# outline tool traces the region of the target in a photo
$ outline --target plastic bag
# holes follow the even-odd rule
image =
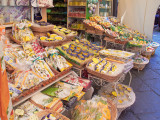
[[[72,115],[72,119],[77,120],[111,120],[111,112],[108,105],[107,101],[108,100],[102,97],[94,96],[92,99],[87,101],[83,100],[73,109]]]

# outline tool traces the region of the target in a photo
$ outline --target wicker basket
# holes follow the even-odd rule
[[[45,33],[46,32],[52,31],[54,27],[54,25],[43,26],[33,25],[31,27],[32,31]]]
[[[9,35],[9,38],[16,43],[20,45],[21,45],[22,41],[18,40],[17,40],[11,35]]]
[[[105,37],[104,40],[108,42],[114,42],[115,44],[115,38],[107,37]]]
[[[123,41],[119,39],[115,39],[115,43],[122,44],[122,45],[126,45],[128,42],[128,40],[123,40]]]
[[[43,36],[47,36],[47,33],[45,32],[33,32],[34,36],[38,38],[39,38]]]
[[[108,37],[111,38],[117,38],[111,35],[106,31],[104,34]]]
[[[149,62],[149,60],[143,63],[135,63],[134,61],[134,68],[133,66],[134,69],[143,70],[145,67]]]
[[[66,120],[70,120],[70,119],[64,116],[60,113],[56,112],[52,110],[46,110],[39,112],[36,114],[39,119],[40,120],[43,118],[41,117],[48,115],[50,113],[52,113],[57,119]]]
[[[117,120],[117,108],[115,104],[113,104],[113,102],[109,100],[107,100],[107,102],[109,105],[109,107],[111,111],[111,120]]]
[[[7,72],[11,74],[12,73],[13,73],[15,69],[5,62],[6,64],[6,68]]]
[[[57,41],[42,41],[40,40],[41,45],[46,46],[50,47],[48,46],[54,46],[54,47],[63,45],[64,43],[72,41],[70,39],[64,38],[63,40]]]
[[[90,69],[86,66],[86,68],[87,72],[95,76],[103,79],[107,81],[108,82],[117,82],[119,80],[122,75],[122,73],[121,73],[118,75],[113,77],[111,76],[105,75],[107,74],[102,74],[98,72],[94,71]]]
[[[103,35],[104,34],[104,30],[100,30],[96,28],[95,29],[95,34],[98,35]]]
[[[130,92],[131,100],[129,102],[122,104],[118,104],[118,103],[117,99],[113,99],[112,102],[116,105],[118,109],[125,109],[129,107],[134,104],[134,103],[136,99],[135,92],[134,94],[133,89],[131,93]],[[112,89],[113,84],[112,83],[110,84],[106,84],[108,85],[104,86],[99,90],[98,95],[99,95],[106,98],[106,95],[102,94],[106,91],[106,92],[110,92]],[[123,85],[122,83],[121,85]]]
[[[94,27],[87,24],[88,23],[83,22],[85,28],[89,30],[95,30],[95,28]]]
[[[86,33],[93,34],[95,34],[95,30],[86,29]]]

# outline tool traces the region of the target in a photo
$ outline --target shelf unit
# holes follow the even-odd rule
[[[19,105],[28,99],[35,95],[39,92],[40,92],[49,87],[55,83],[59,81],[72,73],[74,72],[72,71],[69,72],[61,77],[57,79],[51,83],[39,89],[33,93],[24,97],[19,101],[13,104],[13,107],[17,107],[15,106]]]
[[[99,2],[99,15],[105,17],[114,15],[113,14],[113,0],[101,0],[103,1]],[[107,4],[107,8],[106,6]]]
[[[78,30],[82,31],[85,30],[84,27],[83,22],[82,24],[83,19],[86,19],[87,7],[87,0],[68,0],[67,5],[67,28],[74,30]]]
[[[47,11],[47,18],[48,22],[54,24],[58,25],[62,25],[66,27],[67,23],[67,11],[66,13],[67,9],[67,2],[64,2],[64,0],[55,0],[53,1],[54,7],[52,8],[48,8]]]

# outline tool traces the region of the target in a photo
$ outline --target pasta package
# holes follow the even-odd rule
[[[53,72],[51,70],[47,64],[44,60],[38,60],[38,59],[34,61],[32,67],[31,65],[32,70],[44,79],[48,79],[54,76],[55,76]]]
[[[34,86],[39,84],[39,83],[43,81],[43,78],[32,71],[24,71],[26,72],[21,72],[15,80],[17,80],[15,82],[15,86],[18,87],[22,90],[29,89]]]

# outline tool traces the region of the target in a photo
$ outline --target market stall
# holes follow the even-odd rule
[[[130,71],[132,68],[140,70],[144,70],[150,59],[155,52],[159,44],[148,40],[147,36],[121,23],[121,21],[117,18],[112,16],[108,17],[104,17],[96,15],[91,15],[88,20],[83,17],[83,21],[85,34],[82,35],[77,31],[44,21],[38,21],[32,22],[29,20],[24,19],[14,22],[13,21],[11,32],[9,35],[5,35],[5,25],[0,25],[0,43],[3,55],[1,57],[5,63],[6,75],[7,78],[4,83],[7,85],[8,95],[10,94],[12,103],[11,107],[13,106],[15,119],[26,120],[47,120],[45,119],[56,120],[60,119],[67,120],[71,119],[78,120],[89,120],[94,119],[99,120],[103,119],[112,120],[116,120],[122,111],[134,104],[136,96],[131,86],[132,79],[132,75]],[[130,77],[129,83],[126,85],[123,83],[128,73]],[[67,4],[71,7],[83,7],[81,6],[72,4],[75,2],[70,2]],[[32,6],[37,7],[39,6],[44,7],[42,3],[35,4],[33,0]],[[47,7],[52,7],[53,5],[49,1]],[[0,98],[4,98],[4,94],[0,94]],[[96,39],[91,40],[90,35]],[[99,86],[98,90],[95,86]],[[93,92],[95,88],[97,92]],[[72,13],[75,10],[71,10]]]

